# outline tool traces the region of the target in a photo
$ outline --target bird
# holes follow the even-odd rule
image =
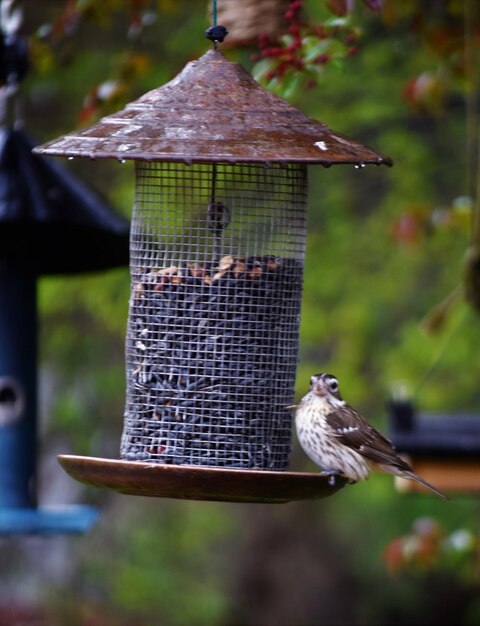
[[[333,374],[321,373],[312,376],[310,380],[310,390],[300,401],[295,410],[295,422],[298,440],[306,454],[330,476],[334,485],[336,476],[342,476],[352,483],[367,479],[374,470],[416,481],[441,498],[449,500],[444,494],[414,472],[408,463],[399,456],[391,442],[365,420],[363,416],[341,398],[338,379]]]

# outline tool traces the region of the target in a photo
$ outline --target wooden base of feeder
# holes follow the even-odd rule
[[[297,500],[325,498],[332,495],[345,486],[346,480],[336,477],[334,486],[330,484],[328,475],[322,472],[314,473],[232,469],[158,464],[69,455],[61,455],[57,458],[64,470],[73,478],[85,484],[101,488],[108,488],[123,494],[143,496],[195,500],[260,503],[284,503]]]
[[[408,457],[408,461],[414,471],[436,487],[447,494],[453,493],[476,494],[480,493],[480,458],[456,458],[450,457],[426,458],[416,458]],[[415,481],[400,478],[396,478],[395,483],[399,491],[406,493],[416,492],[427,493],[424,488]]]

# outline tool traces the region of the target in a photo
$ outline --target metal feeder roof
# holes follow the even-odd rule
[[[352,164],[392,164],[391,159],[329,129],[326,125],[307,116],[284,100],[266,90],[238,63],[229,61],[217,50],[210,50],[199,59],[188,63],[179,75],[166,84],[147,93],[118,112],[104,118],[89,128],[73,132],[36,148],[35,152],[41,154],[96,158],[110,158],[155,161],[206,162],[257,162],[268,163],[297,162],[328,165],[339,163]]]
[[[21,268],[36,274],[63,274],[103,269],[128,264],[129,254],[129,225],[127,220],[113,212],[103,200],[66,169],[42,157],[32,154],[33,144],[23,131],[11,128],[0,128],[0,263],[9,264],[17,269]]]

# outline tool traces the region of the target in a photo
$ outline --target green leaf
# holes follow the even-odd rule
[[[292,73],[287,75],[282,82],[282,94],[285,99],[290,99],[294,97],[300,86],[301,82],[301,75],[298,73]]]
[[[342,17],[333,17],[328,19],[324,22],[324,26],[335,28],[346,28],[350,26],[351,20],[350,16],[346,16]]]
[[[292,35],[288,34],[284,34],[280,39],[281,43],[286,47],[287,47],[291,45],[295,42],[295,39]]]
[[[304,61],[309,62],[323,54],[327,54],[329,49],[330,43],[331,40],[327,39],[322,40],[317,40],[317,43],[313,45],[309,44],[306,49],[304,56]]]
[[[261,82],[264,78],[267,73],[273,69],[275,65],[275,61],[273,59],[265,58],[255,64],[252,69],[252,74],[255,80]]]

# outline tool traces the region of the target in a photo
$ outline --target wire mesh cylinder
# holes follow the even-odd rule
[[[132,284],[126,344],[127,392],[121,451],[122,459],[174,464],[282,470],[287,468],[291,437],[291,412],[287,407],[293,400],[298,347],[298,332],[305,242],[306,166],[293,164],[267,167],[258,163],[245,165],[156,163],[136,162],[136,196],[131,229],[131,272]]]

